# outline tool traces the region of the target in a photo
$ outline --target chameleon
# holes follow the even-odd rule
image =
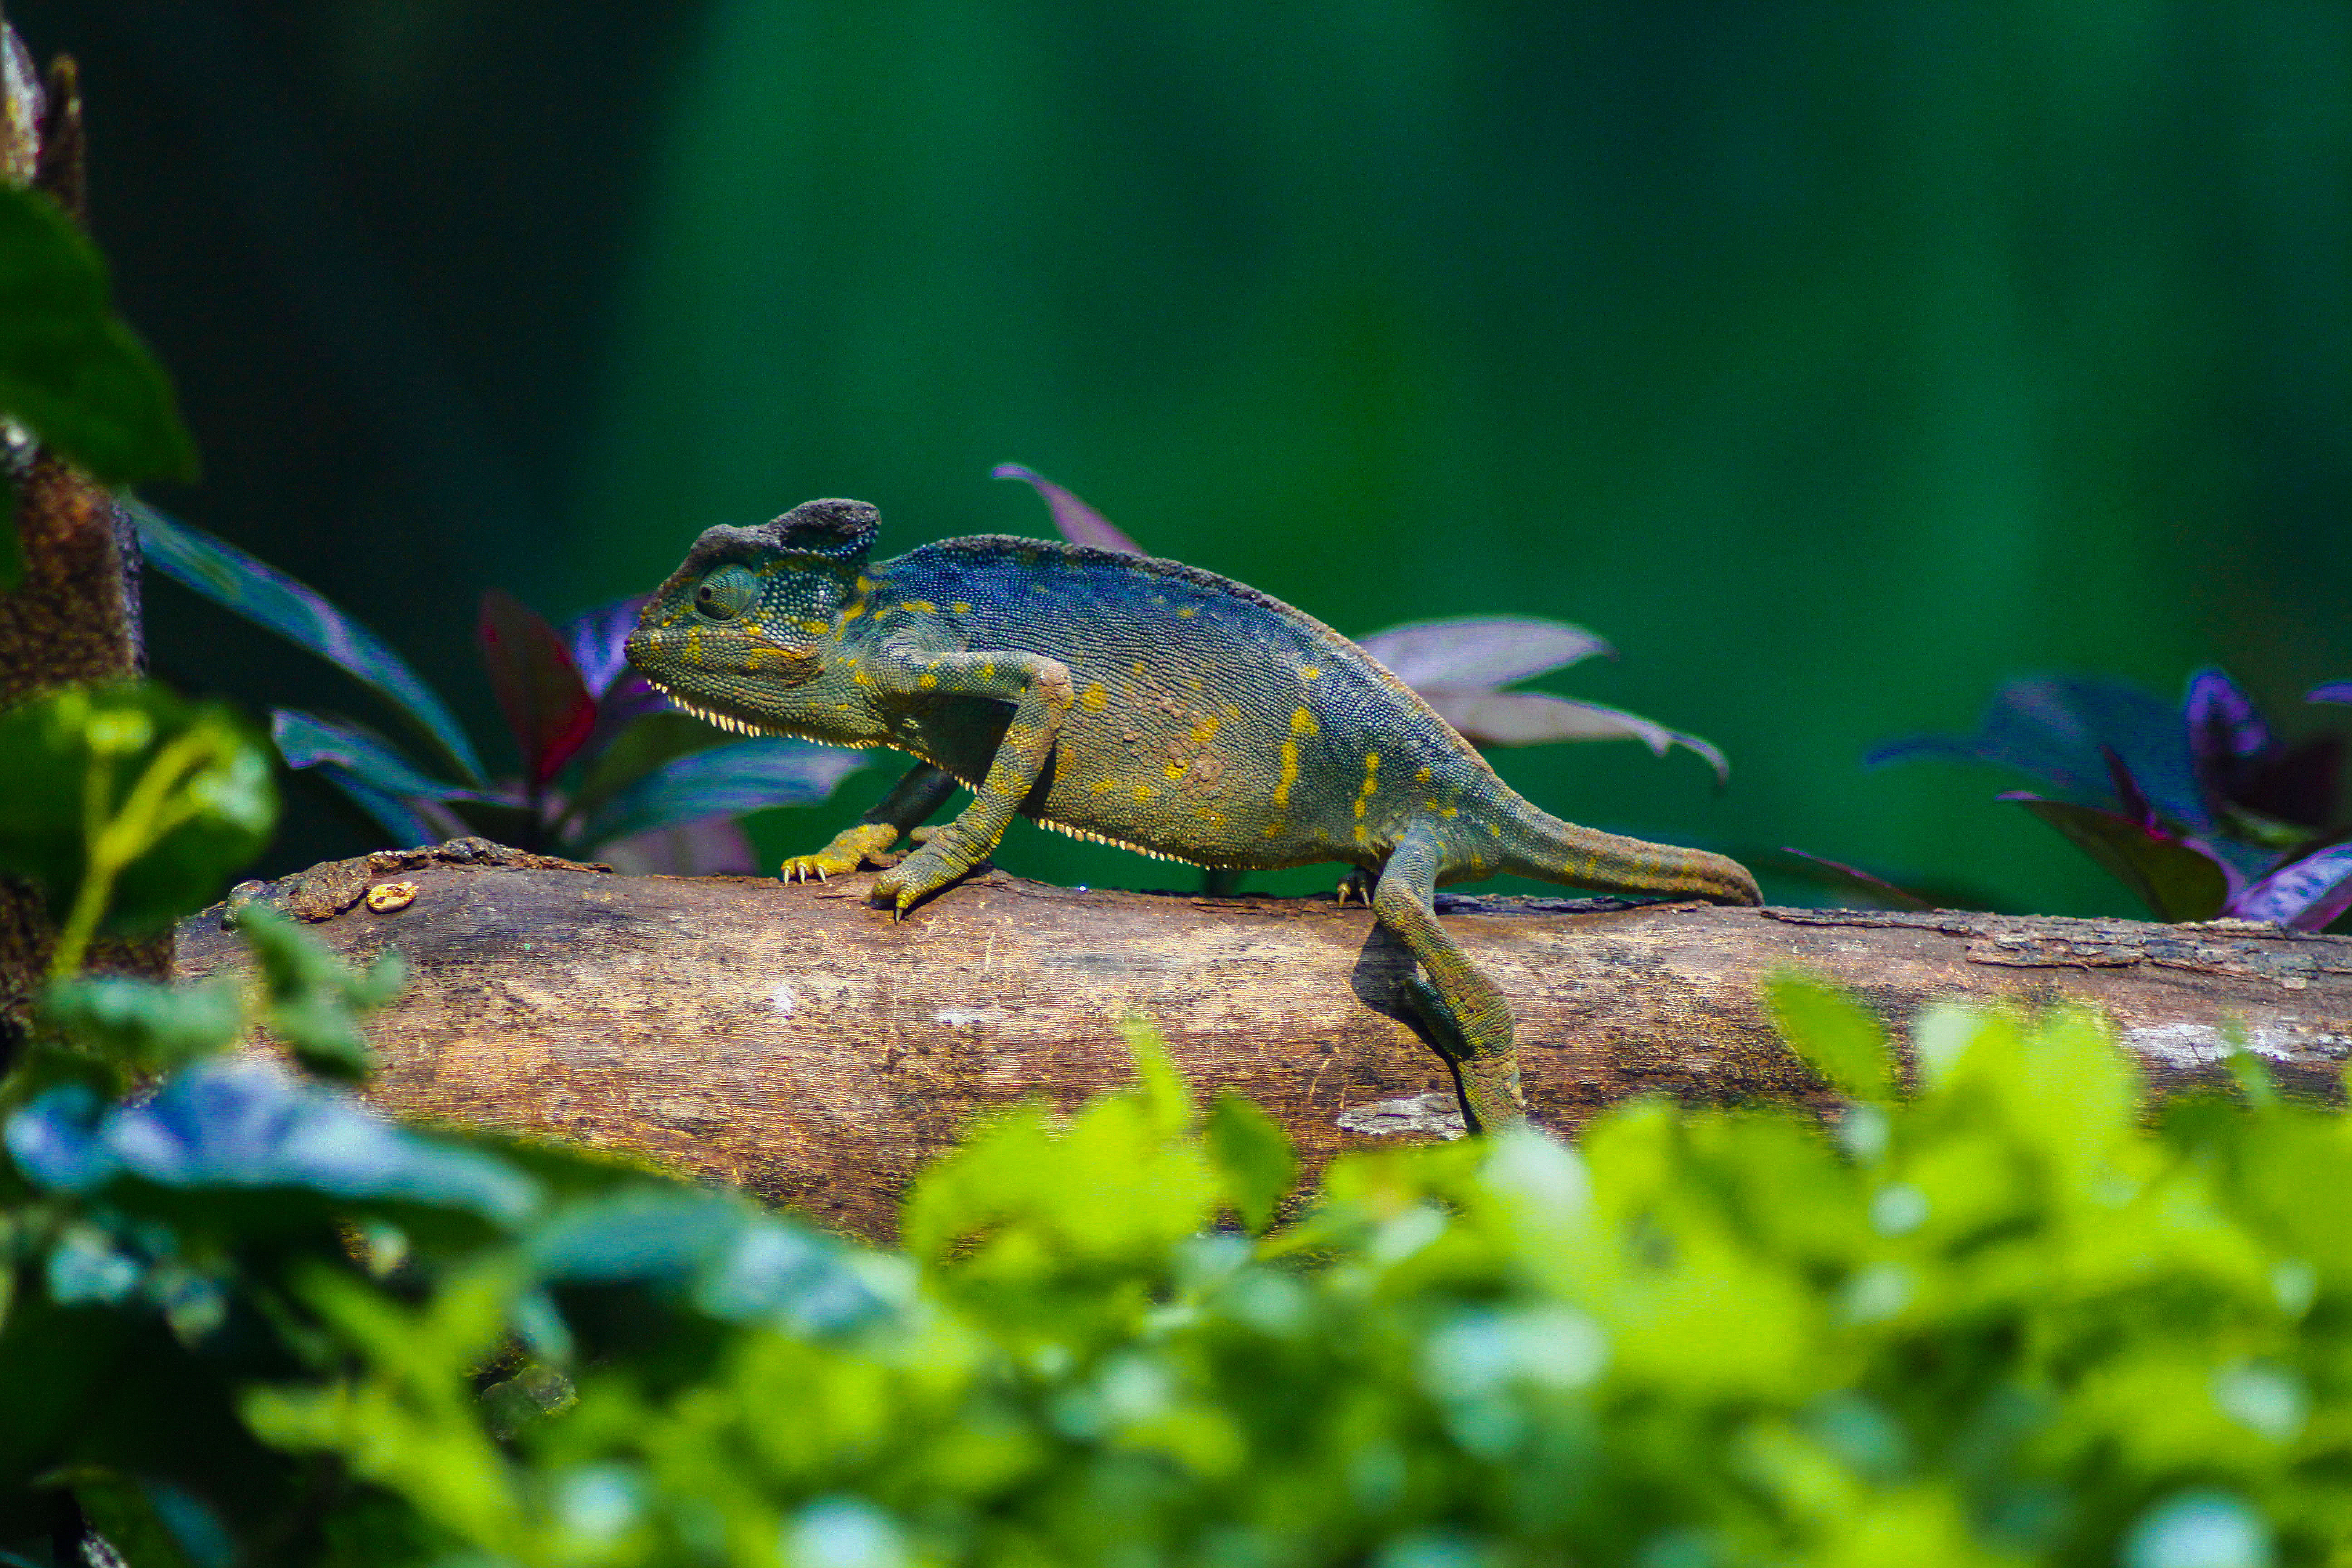
[[[1359,647],[1313,617],[1240,583],[1176,562],[1012,535],[948,538],[877,563],[878,510],[860,500],[811,500],[762,526],[709,528],[647,604],[625,647],[627,660],[677,707],[728,730],[906,752],[914,764],[877,804],[819,850],[787,858],[781,874],[797,882],[883,866],[869,896],[898,919],[982,863],[1018,814],[1064,834],[1205,868],[1255,870],[1336,861],[1351,867],[1339,896],[1359,895],[1416,962],[1405,997],[1454,1070],[1468,1121],[1488,1131],[1525,1120],[1513,1021],[1507,1002],[1437,920],[1433,893],[1442,884],[1510,873],[1591,889],[1759,904],[1758,884],[1736,860],[1582,828],[1546,814],[1512,790],[1424,700]],[[950,822],[922,830],[961,785],[972,798]]]

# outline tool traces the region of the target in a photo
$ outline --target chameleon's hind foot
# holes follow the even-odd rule
[[[826,880],[832,875],[855,873],[864,863],[887,852],[898,837],[898,830],[886,824],[862,824],[842,831],[826,847],[813,853],[786,858],[778,875],[787,881]]]
[[[1372,893],[1377,878],[1360,868],[1352,869],[1338,885],[1337,894],[1338,901],[1344,908],[1352,899],[1370,908],[1372,902]]]
[[[1408,1000],[1429,1031],[1436,1047],[1454,1068],[1462,1098],[1474,1131],[1488,1133],[1526,1121],[1517,1056],[1512,1045],[1482,1046],[1472,1041],[1437,986],[1423,975],[1413,974],[1404,982]]]

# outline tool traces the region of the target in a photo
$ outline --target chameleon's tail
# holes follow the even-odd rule
[[[1763,901],[1753,876],[1740,864],[1721,855],[1643,841],[1580,826],[1552,816],[1521,799],[1503,819],[1504,871],[1600,891],[1700,898],[1721,904],[1757,905]]]

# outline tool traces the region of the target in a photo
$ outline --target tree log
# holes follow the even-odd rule
[[[1239,1089],[1283,1121],[1312,1168],[1345,1148],[1459,1132],[1450,1072],[1401,1005],[1408,957],[1363,909],[1321,898],[1205,897],[1058,889],[985,869],[897,922],[865,902],[868,876],[803,887],[758,879],[632,877],[464,840],[321,867],[282,883],[240,889],[316,922],[317,934],[356,961],[397,945],[414,976],[372,1029],[384,1066],[371,1093],[398,1114],[582,1140],[743,1187],[856,1235],[887,1237],[904,1181],[978,1114],[1041,1094],[1066,1107],[1131,1076],[1116,1025],[1129,1013],[1154,1020],[1198,1090]],[[2109,1011],[2158,1088],[2212,1074],[2234,1037],[2265,1056],[2286,1088],[2329,1094],[2352,1044],[2352,941],[2234,921],[2171,927],[2136,921],[1440,895],[1447,923],[1514,1006],[1531,1115],[1563,1132],[1625,1097],[1661,1090],[1695,1101],[1829,1101],[1762,1016],[1759,983],[1777,967],[1799,964],[1865,996],[1896,1029],[1931,999],[2089,999]],[[179,968],[191,976],[245,961],[218,906],[182,925]]]

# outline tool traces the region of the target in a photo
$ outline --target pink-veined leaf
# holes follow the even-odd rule
[[[759,870],[755,849],[736,818],[714,816],[658,828],[598,845],[596,855],[624,875],[671,875],[677,876],[753,875]]]
[[[592,694],[602,700],[620,677],[629,672],[623,648],[626,639],[635,629],[651,594],[640,594],[604,604],[580,615],[565,624],[562,635],[583,682]]]
[[[1057,530],[1071,542],[1129,554],[1144,555],[1149,553],[1075,493],[1024,466],[1006,462],[991,470],[991,478],[1015,479],[1029,483],[1045,501]]]
[[[2338,844],[2269,873],[2231,900],[2228,912],[2241,919],[2274,921],[2295,930],[2320,931],[2352,905],[2352,844]]]
[[[2314,689],[2306,694],[2306,701],[2312,703],[2352,704],[2352,679],[2326,683]]]
[[[1890,902],[1894,907],[1927,910],[1935,908],[1927,900],[1873,874],[1850,865],[1783,845],[1779,852],[1811,863],[1835,874],[1836,879],[1867,891]]]
[[[1728,764],[1720,750],[1697,736],[1670,730],[1638,715],[1601,705],[1535,693],[1463,692],[1423,693],[1441,716],[1473,744],[1523,745],[1573,742],[1637,740],[1661,758],[1677,744],[1703,758],[1717,773],[1718,784],[1728,781]]]
[[[561,636],[541,617],[503,589],[489,589],[482,596],[478,628],[478,643],[497,699],[521,752],[526,776],[534,786],[544,785],[581,747],[594,728],[597,706]]]
[[[2229,882],[2222,867],[2213,858],[2178,838],[2116,813],[2021,793],[2007,793],[1999,798],[2018,804],[2059,831],[2133,891],[2161,921],[2193,921],[2209,920],[2220,913],[2230,895]]]
[[[1386,628],[1358,639],[1359,645],[1409,686],[1427,695],[1434,691],[1485,692],[1577,663],[1594,655],[1615,656],[1609,643],[1589,630],[1565,623],[1535,617],[1471,616],[1412,623]]]

